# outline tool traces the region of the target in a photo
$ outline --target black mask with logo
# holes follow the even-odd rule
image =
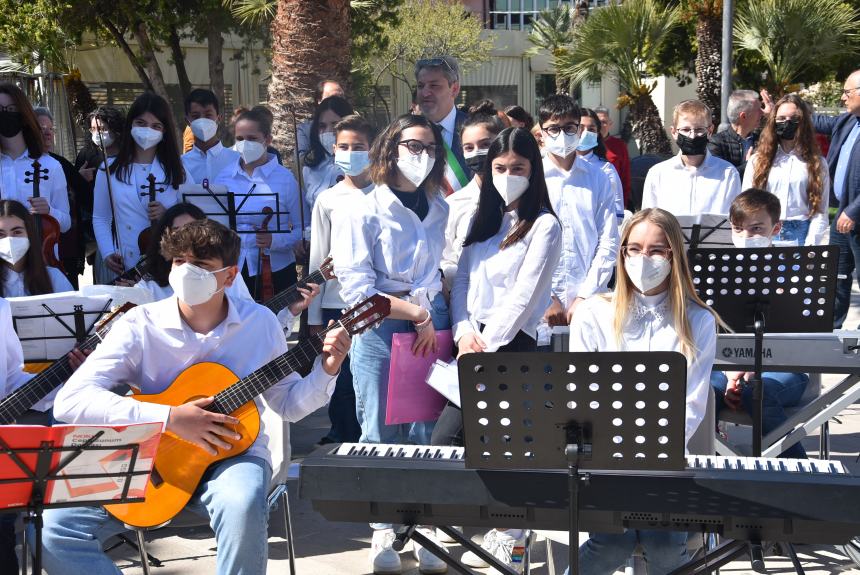
[[[4,110],[5,111],[0,111],[0,135],[6,138],[10,138],[15,136],[22,131],[22,116],[20,112]]]
[[[795,138],[799,124],[799,120],[788,120],[780,122],[776,122],[775,127],[775,132],[778,138],[785,140],[792,140]]]
[[[679,132],[676,141],[681,153],[686,156],[694,156],[705,155],[707,149],[708,139],[707,135],[698,136],[691,138]]]

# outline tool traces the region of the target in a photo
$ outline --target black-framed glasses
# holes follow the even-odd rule
[[[676,130],[681,134],[687,137],[700,137],[708,135],[708,128],[696,128],[686,127]]]
[[[543,131],[549,135],[554,138],[558,136],[563,130],[566,135],[574,135],[579,133],[580,128],[580,124],[571,122],[562,126],[554,125],[543,128]]]
[[[660,257],[664,259],[669,259],[671,255],[671,248],[665,247],[656,247],[648,249],[647,251],[637,246],[624,245],[621,249],[622,254],[628,257],[636,257],[644,255],[651,257]]]
[[[407,139],[398,143],[399,146],[405,146],[412,155],[419,155],[426,150],[430,157],[435,157],[437,144],[427,144],[415,139]]]
[[[453,73],[455,72],[451,65],[445,58],[439,57],[432,57],[434,58],[421,59],[416,62],[416,67],[419,69],[426,67],[441,67],[443,66]]]

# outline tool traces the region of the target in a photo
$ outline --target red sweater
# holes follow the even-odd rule
[[[619,175],[622,186],[625,206],[629,205],[630,199],[631,176],[630,169],[630,159],[626,143],[622,140],[614,136],[608,136],[604,139],[604,143],[607,150],[607,160],[612,163]]]

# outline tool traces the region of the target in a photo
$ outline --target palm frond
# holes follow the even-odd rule
[[[527,40],[534,46],[526,51],[526,55],[534,55],[544,50],[551,53],[572,41],[573,21],[570,7],[563,5],[541,11],[532,22],[532,28]]]
[[[244,25],[255,25],[264,24],[271,21],[274,17],[277,11],[277,0],[223,0],[223,5],[229,9],[234,18]]]

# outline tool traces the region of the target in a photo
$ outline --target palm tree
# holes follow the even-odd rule
[[[541,11],[531,24],[531,30],[528,36],[528,41],[534,46],[525,52],[525,56],[533,56],[544,50],[550,54],[553,67],[556,68],[556,93],[563,94],[571,93],[571,83],[569,78],[558,72],[557,61],[561,55],[566,54],[573,39],[573,30],[588,18],[588,7],[587,2],[581,2],[576,6],[570,6],[560,3],[556,6]]]
[[[653,61],[667,35],[679,22],[679,10],[675,8],[663,8],[654,0],[629,0],[620,5],[613,5],[594,10],[586,21],[575,30],[571,49],[558,58],[557,69],[577,84],[586,81],[598,81],[605,76],[618,80],[621,94],[618,105],[630,107],[633,132],[642,153],[671,154],[671,146],[651,94],[657,83],[646,85],[646,70]]]
[[[698,98],[710,107],[718,123],[721,111],[721,68],[722,58],[721,54],[722,34],[722,0],[685,0],[681,6],[686,15],[695,19],[695,27],[697,48],[695,66],[697,84],[696,89]]]
[[[742,6],[737,15],[734,28],[735,41],[740,50],[750,52],[758,56],[767,68],[767,85],[778,95],[784,94],[788,86],[797,80],[805,72],[833,61],[839,56],[858,53],[858,11],[842,0],[756,0]]]

